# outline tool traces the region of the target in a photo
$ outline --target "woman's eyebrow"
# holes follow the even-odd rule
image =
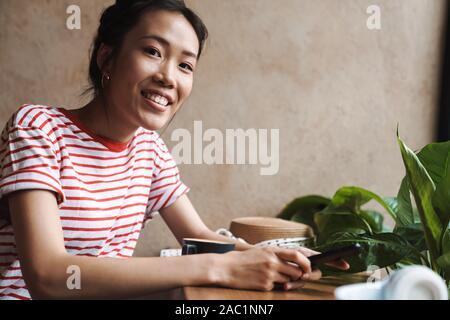
[[[151,39],[155,40],[159,42],[165,46],[170,46],[170,42],[164,38],[156,35],[149,35],[139,38],[142,39]],[[181,53],[192,58],[197,59],[197,55],[191,51],[185,50]]]

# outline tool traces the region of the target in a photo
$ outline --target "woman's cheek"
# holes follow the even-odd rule
[[[122,60],[126,63],[122,63],[121,70],[123,75],[127,75],[130,80],[137,82],[141,81],[147,77],[153,72],[155,68],[154,63],[152,63],[147,59],[143,57],[138,54],[134,54],[127,59]]]
[[[181,93],[183,101],[184,102],[190,95],[192,91],[193,85],[193,75],[189,75],[185,80],[180,83],[182,83],[181,88]]]

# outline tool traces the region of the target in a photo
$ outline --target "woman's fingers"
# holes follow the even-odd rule
[[[265,251],[276,255],[276,260],[272,260],[272,270],[276,273],[268,273],[268,280],[274,284],[278,284],[282,286],[284,290],[294,290],[302,287],[305,285],[305,281],[315,281],[320,279],[322,275],[321,270],[311,270],[311,264],[306,255],[311,255],[318,254],[314,251],[310,250],[302,250],[302,252],[298,250],[279,248],[269,248]]]
[[[286,275],[279,273],[277,273],[277,274],[273,280],[273,283],[278,283],[282,284],[291,282],[292,281],[290,277]]]
[[[301,288],[303,288],[305,285],[306,284],[305,281],[299,280],[297,281],[289,282],[284,284],[283,286],[284,290],[288,291],[289,290],[295,290]]]
[[[331,267],[338,268],[336,269],[344,270],[344,271],[349,269],[350,267],[350,265],[345,260],[341,259],[325,264]]]
[[[322,276],[322,272],[318,269],[316,269],[310,274],[309,279],[311,281],[315,281],[319,280]]]
[[[305,274],[302,270],[303,269],[299,268],[297,264],[295,264],[283,261],[280,258],[281,264],[279,268],[279,272],[288,276],[289,276],[289,281],[295,281],[299,279]]]
[[[315,255],[320,254],[320,252],[315,251],[305,247],[299,247],[297,250],[301,252],[301,253],[307,257],[309,257]]]
[[[277,248],[278,249],[274,249],[275,254],[282,260],[286,261],[287,262],[291,262],[298,265],[303,272],[304,273],[311,273],[311,264],[308,258],[300,252],[296,250],[289,249]]]
[[[300,280],[288,282],[284,284],[284,289],[287,290],[293,290],[301,288],[305,286],[307,281],[316,281],[320,279],[322,275],[321,271],[319,270],[315,270],[310,274],[306,274],[303,276],[307,278],[298,279]]]
[[[338,259],[338,260],[327,263],[326,264],[326,265],[342,270],[347,270],[351,267],[350,266],[346,261],[342,259]],[[320,252],[315,251],[308,248],[302,247],[297,249],[299,251],[307,257],[309,257],[315,255],[320,254]]]

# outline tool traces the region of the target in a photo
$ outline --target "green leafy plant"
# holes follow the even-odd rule
[[[396,134],[406,172],[396,197],[383,197],[363,188],[352,186],[346,186],[338,189],[332,198],[315,195],[300,197],[289,203],[279,214],[279,218],[300,222],[311,226],[316,235],[315,250],[322,251],[358,243],[362,246],[361,254],[347,259],[351,266],[349,271],[338,271],[322,266],[325,275],[362,272],[373,266],[396,269],[406,265],[419,264],[429,267],[449,282],[450,276],[450,142],[429,144],[415,154]],[[394,228],[389,228],[385,225],[382,212],[365,208],[370,201],[375,201],[395,222]]]

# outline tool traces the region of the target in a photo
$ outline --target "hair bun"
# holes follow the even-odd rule
[[[140,4],[146,3],[150,4],[152,3],[156,5],[156,4],[161,3],[168,0],[116,0],[115,7],[121,9],[127,9],[131,7],[135,4],[138,3],[142,3]],[[184,5],[182,6],[186,6],[186,5],[184,0],[172,0],[169,2],[179,2],[177,3]]]
[[[126,8],[132,6],[134,3],[140,1],[138,0],[116,0],[116,2],[115,6],[121,8]]]

